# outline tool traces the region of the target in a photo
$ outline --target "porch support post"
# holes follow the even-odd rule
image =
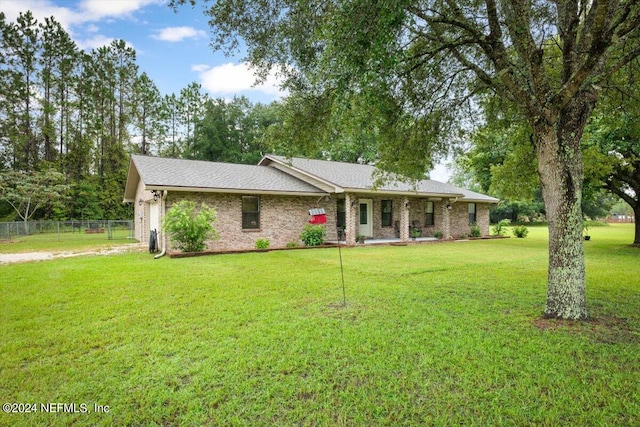
[[[347,193],[345,196],[345,200],[346,240],[346,245],[352,246],[356,244],[356,237],[358,233],[357,208],[357,197],[353,194]]]
[[[444,199],[442,205],[442,217],[443,231],[442,229],[444,239],[448,239],[452,238],[451,234],[450,219],[450,215],[453,208],[451,201]]]
[[[410,217],[409,212],[410,214],[409,198],[405,196],[402,200],[400,220],[400,236],[401,241],[406,242],[409,240],[409,225]]]

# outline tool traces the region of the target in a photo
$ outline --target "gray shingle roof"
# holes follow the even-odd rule
[[[147,189],[157,189],[168,188],[189,191],[249,192],[266,193],[320,195],[335,191],[339,192],[344,191],[390,193],[408,193],[426,196],[457,197],[465,201],[477,202],[498,203],[498,199],[434,180],[424,180],[413,183],[398,181],[387,181],[374,188],[376,178],[374,166],[320,160],[297,158],[288,158],[273,155],[265,156],[258,165],[236,164],[132,155],[131,162],[125,193],[125,201],[133,201],[139,179],[143,181]]]
[[[497,203],[499,200],[489,196],[467,190],[445,183],[433,180],[423,180],[413,183],[398,181],[384,182],[374,190],[374,183],[376,179],[375,166],[312,159],[296,158],[287,158],[282,156],[268,155],[259,164],[267,164],[271,161],[287,166],[308,175],[333,184],[346,190],[389,192],[409,192],[428,195],[441,195],[451,197],[461,197],[466,200],[482,202]]]
[[[290,193],[305,193],[324,194],[318,188],[273,168],[254,165],[236,164],[191,160],[163,158],[137,155],[133,155],[131,160],[147,188],[166,187],[196,189]]]

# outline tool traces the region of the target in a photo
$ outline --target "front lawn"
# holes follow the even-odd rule
[[[155,260],[148,253],[97,256],[0,266],[0,395],[2,402],[37,403],[35,414],[0,414],[0,425],[248,425],[369,425],[564,425],[636,425],[640,424],[640,249],[631,248],[632,225],[592,228],[592,240],[586,243],[590,323],[559,322],[540,319],[546,294],[547,230],[533,227],[528,238],[417,245],[343,249],[347,303],[343,306],[338,250],[334,248]]]

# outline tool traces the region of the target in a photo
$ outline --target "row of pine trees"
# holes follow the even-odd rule
[[[107,45],[87,52],[79,48],[71,37],[53,17],[37,22],[31,12],[21,13],[15,22],[9,22],[0,11],[0,171],[36,172],[53,169],[62,174],[69,188],[65,202],[56,209],[43,209],[39,217],[124,219],[131,218],[131,207],[121,204],[130,153],[136,153],[227,161],[254,162],[262,148],[255,145],[260,131],[253,128],[269,126],[274,115],[268,112],[270,106],[254,105],[244,98],[229,101],[209,99],[199,84],[193,82],[176,94],[162,95],[148,75],[140,70],[136,60],[136,52],[122,40],[116,40]],[[11,209],[0,205],[0,218],[11,218]],[[250,141],[246,138],[248,128],[254,129]],[[246,125],[252,119],[255,125]]]

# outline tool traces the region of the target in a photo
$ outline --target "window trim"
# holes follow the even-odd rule
[[[435,224],[435,202],[431,201],[427,201],[425,205],[425,226],[434,226]],[[431,211],[429,211],[429,206],[431,207]]]
[[[477,204],[472,202],[468,203],[468,213],[469,225],[475,225],[477,222]]]
[[[247,195],[249,196],[242,196],[241,203],[241,227],[243,231],[253,231],[260,230],[261,224],[260,218],[261,210],[261,200],[260,196],[253,196]],[[257,211],[245,211],[245,205],[244,200],[250,198],[257,199]],[[247,219],[245,218],[245,214],[251,214],[256,215],[257,220],[257,224],[255,227],[251,226],[247,226]]]
[[[336,226],[339,228],[346,228],[346,199],[337,199],[336,204]]]
[[[381,200],[381,226],[384,227],[392,227],[393,225],[393,200],[389,199],[385,199]],[[388,212],[385,212],[385,205],[387,201],[389,210]],[[385,216],[388,216],[388,224],[386,223],[385,222]]]

